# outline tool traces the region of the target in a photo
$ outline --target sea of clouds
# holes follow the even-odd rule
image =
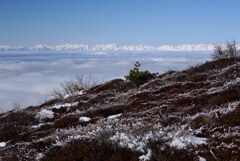
[[[63,82],[74,78],[75,75],[86,74],[90,73],[97,79],[101,81],[105,81],[117,78],[123,78],[133,66],[136,61],[140,61],[142,65],[141,69],[161,73],[170,70],[180,70],[196,64],[204,63],[203,62],[211,59],[211,52],[201,51],[195,51],[188,52],[184,51],[158,52],[116,52],[114,51],[102,52],[93,51],[95,52],[69,53],[26,53],[28,54],[20,53],[0,53],[0,113],[14,108],[14,103],[19,103],[22,109],[30,105],[36,105],[41,103],[50,98],[49,94],[53,89],[58,87]]]

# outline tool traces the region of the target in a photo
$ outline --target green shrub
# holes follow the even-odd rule
[[[141,84],[151,79],[156,77],[158,73],[152,73],[148,71],[139,71],[139,67],[142,65],[137,61],[134,65],[134,67],[131,71],[130,69],[129,75],[125,76],[126,80],[128,80],[136,84]]]

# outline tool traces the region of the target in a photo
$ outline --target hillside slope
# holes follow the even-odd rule
[[[69,97],[63,100],[54,99],[35,107],[30,107],[24,110],[12,111],[6,113],[0,114],[0,160],[7,161],[25,160],[60,161],[165,161],[183,160],[216,161],[224,160],[229,161],[240,160],[240,58],[233,59],[224,59],[205,63],[201,65],[181,71],[172,71],[162,74],[155,79],[145,83],[138,87],[129,82],[119,79],[114,80],[90,89],[82,94],[74,97]]]

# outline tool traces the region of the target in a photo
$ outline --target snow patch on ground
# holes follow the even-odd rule
[[[53,109],[60,109],[58,108],[64,107],[68,108],[74,106],[75,106],[79,103],[77,102],[73,102],[75,103],[69,103],[61,104],[57,104],[51,107]]]
[[[170,146],[175,147],[179,149],[187,148],[188,145],[198,146],[196,145],[206,144],[207,142],[207,138],[202,138],[191,135],[181,136],[173,134],[169,134],[170,137],[172,137],[172,141],[170,142],[169,143]]]
[[[83,90],[80,91],[74,95],[83,95],[85,91]],[[70,97],[71,96],[73,95],[66,94],[66,96],[65,94],[63,98],[66,99]]]
[[[42,123],[35,125],[32,126],[30,127],[36,129],[39,128],[44,125],[52,125],[54,123]]]
[[[199,161],[208,161],[204,158],[199,156],[198,159],[199,157]]]
[[[107,119],[114,119],[119,117],[123,114],[115,114],[117,115],[112,115],[107,117]]]
[[[41,123],[40,124],[31,126],[33,128],[38,128],[42,126],[43,125],[45,124]]]
[[[8,144],[5,142],[0,142],[0,148],[2,148],[6,146]]]
[[[91,118],[83,116],[84,117],[80,117],[79,120],[79,121],[83,122],[87,122],[91,120]]]
[[[38,153],[35,158],[37,160],[41,160],[44,156],[44,154],[42,153]]]
[[[54,117],[54,112],[51,111],[46,109],[43,109],[39,112],[38,113],[36,116],[36,117],[41,119],[50,118],[50,119]]]
[[[152,151],[149,149],[148,148],[147,154],[140,156],[139,159],[141,161],[147,161],[151,159]]]
[[[222,91],[227,90],[227,89],[240,83],[240,78],[238,77],[234,80],[229,81],[225,83],[223,84],[225,85],[218,87],[213,87],[207,90],[206,93],[207,94],[209,95],[222,92]]]
[[[240,84],[240,77],[237,77],[236,79],[225,83],[224,86],[233,86],[238,84],[239,82]]]
[[[240,105],[240,101],[236,101],[238,102],[232,102],[227,104],[226,106],[216,109],[206,112],[197,113],[197,114],[187,118],[193,119],[195,119],[199,116],[205,115],[206,116],[212,116],[218,114],[225,115],[236,110],[236,108]]]

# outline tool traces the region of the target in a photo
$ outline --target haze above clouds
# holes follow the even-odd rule
[[[117,52],[109,51],[107,52],[99,51],[97,52],[86,52],[70,54],[64,53],[22,54],[0,54],[0,100],[1,104],[0,108],[0,112],[6,111],[13,108],[12,102],[19,102],[22,108],[31,105],[35,105],[43,102],[49,97],[48,95],[51,90],[58,87],[64,81],[74,78],[74,75],[91,73],[95,77],[100,80],[105,80],[104,81],[116,78],[123,78],[123,76],[128,74],[129,71],[137,60],[141,62],[142,65],[141,70],[149,70],[152,72],[163,72],[171,69],[178,70],[188,67],[195,64],[198,64],[210,59],[210,52],[151,52],[153,53],[145,52]]]

